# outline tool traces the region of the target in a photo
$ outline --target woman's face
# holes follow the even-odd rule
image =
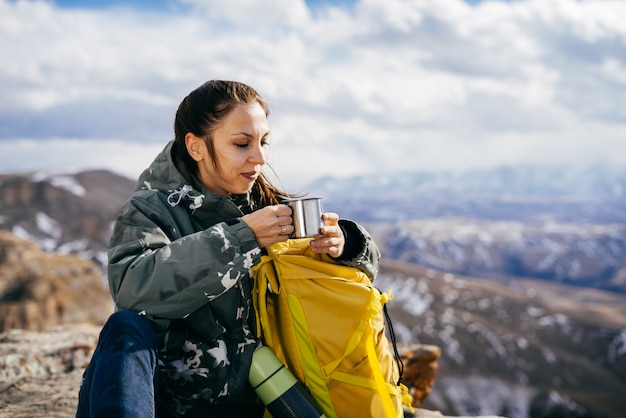
[[[214,165],[205,142],[191,133],[187,134],[186,140],[187,148],[190,154],[198,164],[199,170],[199,180],[207,190],[223,195],[236,194],[243,194],[249,191],[260,174],[263,167],[267,161],[269,128],[265,112],[259,103],[239,104],[228,114],[224,118],[221,123],[213,132],[213,145],[217,163],[217,169]]]

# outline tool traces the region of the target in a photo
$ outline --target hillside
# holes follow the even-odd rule
[[[389,306],[396,334],[401,341],[414,341],[441,346],[440,372],[426,405],[452,415],[495,414],[512,417],[619,417],[626,406],[626,307],[626,296],[612,293],[531,280],[516,280],[507,287],[488,281],[445,273],[409,264],[386,260],[376,284],[382,289],[392,288],[395,297]]]
[[[626,294],[626,223],[600,224],[587,224],[550,220],[542,222],[498,221],[466,218],[442,217],[394,223],[383,223],[367,224],[386,257],[452,273],[492,279],[499,282],[504,282],[513,277],[523,278],[527,277]]]

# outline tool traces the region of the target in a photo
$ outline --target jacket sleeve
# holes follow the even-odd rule
[[[261,253],[253,233],[240,218],[218,223],[204,230],[181,237],[171,211],[158,201],[158,196],[146,199],[130,199],[122,209],[115,225],[109,248],[108,276],[111,293],[118,309],[130,309],[144,313],[149,316],[170,319],[182,318],[226,292],[242,277],[249,274],[251,267],[259,262]]]
[[[345,265],[355,267],[365,272],[372,281],[374,281],[378,272],[381,255],[379,249],[371,236],[363,226],[351,220],[341,219],[339,224],[345,236],[346,244],[343,255],[335,259]]]

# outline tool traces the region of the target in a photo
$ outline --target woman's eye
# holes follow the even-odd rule
[[[235,143],[234,145],[240,148],[246,149],[245,148],[249,147],[250,143],[248,142],[244,142],[246,143]],[[262,140],[261,142],[261,146],[265,147],[270,145],[269,140]]]

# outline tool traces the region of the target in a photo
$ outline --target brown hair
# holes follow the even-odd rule
[[[198,175],[198,165],[188,153],[185,144],[185,137],[187,133],[191,133],[204,139],[214,166],[218,169],[218,162],[214,151],[213,138],[212,134],[223,118],[231,112],[237,105],[242,104],[258,103],[263,109],[266,115],[269,115],[269,108],[258,92],[248,85],[235,81],[209,80],[194,90],[182,100],[177,110],[174,124],[175,138],[174,151],[193,174]],[[261,174],[253,186],[251,194],[254,201],[260,207],[279,203],[283,198],[288,197],[288,194],[275,187],[264,174]]]

